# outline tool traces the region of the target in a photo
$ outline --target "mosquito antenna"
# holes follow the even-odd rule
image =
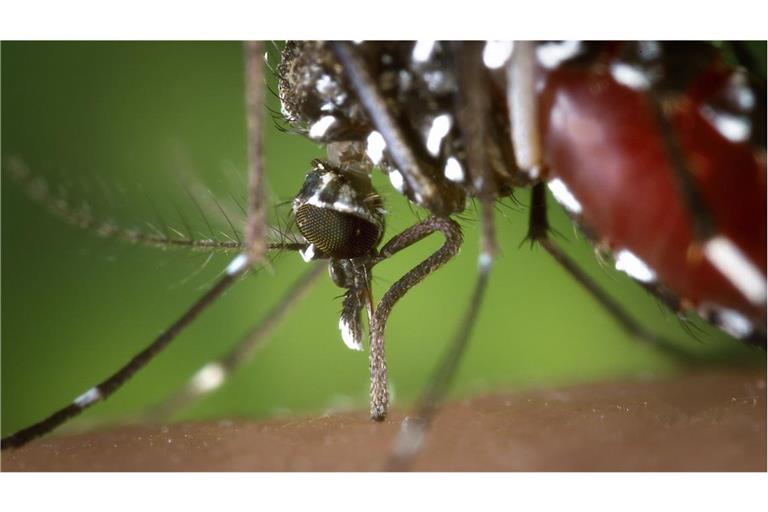
[[[171,239],[168,229],[168,225],[165,220],[157,206],[157,204],[148,194],[144,194],[149,202],[156,218],[158,225],[162,227],[162,232],[158,228],[158,232],[162,235],[167,239]],[[143,194],[144,192],[143,185],[138,188]]]
[[[186,231],[185,237],[190,240],[194,240],[194,236],[193,231],[186,217],[178,205],[178,204],[172,201],[172,204],[183,226]]]
[[[9,176],[20,184],[25,189],[28,196],[36,203],[47,209],[54,215],[70,225],[92,232],[103,238],[116,239],[136,245],[141,245],[153,247],[188,247],[196,250],[225,252],[242,249],[242,244],[214,239],[197,240],[193,237],[178,239],[167,236],[154,226],[150,228],[158,233],[149,233],[136,228],[121,227],[113,222],[98,220],[88,211],[84,209],[75,209],[64,199],[52,193],[43,179],[34,176],[25,164],[18,158],[10,158],[5,163],[4,168]]]
[[[230,191],[230,196],[232,200],[238,208],[242,214],[243,218],[247,218],[247,213],[240,199],[239,199],[235,196],[234,192]]]
[[[192,202],[206,225],[209,231],[211,238],[216,238],[213,228],[209,221],[208,217],[199,202],[194,196],[191,190],[185,185],[184,188],[185,192]]]
[[[241,240],[237,231],[230,218],[216,197],[211,193],[211,197],[217,207],[222,215],[225,219],[229,226],[237,242],[241,244]]]

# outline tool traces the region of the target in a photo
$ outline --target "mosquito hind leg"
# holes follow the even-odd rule
[[[219,297],[241,275],[245,272],[246,268],[240,264],[236,267],[231,265],[229,269],[208,292],[200,298],[175,322],[148,346],[110,377],[98,384],[76,398],[73,402],[40,421],[9,436],[2,438],[1,445],[2,449],[21,447],[36,438],[50,432],[68,420],[78,415],[97,402],[107,399],[135,374],[153,359],[184,329],[205,309]]]
[[[149,409],[145,415],[149,419],[155,420],[169,418],[220,388],[233,373],[250,361],[257,350],[266,342],[268,337],[285,317],[318,280],[325,267],[319,263],[313,263],[310,269],[304,272],[291,286],[260,322],[251,329],[243,339],[224,355],[207,363],[197,370],[182,388],[163,402]]]
[[[680,348],[674,343],[650,331],[644,327],[636,320],[616,301],[612,298],[557,245],[549,236],[549,226],[547,214],[546,187],[545,183],[539,183],[533,187],[531,194],[532,198],[529,217],[529,229],[527,237],[531,242],[539,245],[591,295],[611,316],[622,328],[626,333],[634,339],[660,348],[688,364],[692,363],[696,358],[693,354]]]
[[[453,338],[441,358],[420,397],[411,416],[406,418],[402,423],[385,468],[391,471],[402,471],[407,470],[420,449],[427,431],[450,387],[471,336],[471,332],[481,307],[490,275],[490,265],[484,265],[481,260],[469,304]]]
[[[487,145],[493,143],[489,140],[491,109],[487,96],[478,92],[486,90],[487,73],[482,64],[483,43],[477,42],[454,43],[458,81],[457,115],[466,147],[471,185],[481,204],[481,221],[480,254],[478,260],[478,269],[470,302],[452,339],[445,351],[421,395],[411,416],[403,421],[387,464],[387,470],[400,471],[407,470],[420,449],[424,438],[448,391],[470,339],[472,331],[482,304],[496,252],[493,210],[493,205],[498,193],[488,157]]]

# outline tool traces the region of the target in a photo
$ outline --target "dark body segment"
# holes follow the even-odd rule
[[[462,212],[468,198],[479,198],[481,182],[471,177],[466,136],[477,131],[468,120],[483,128],[484,156],[492,177],[491,198],[507,197],[514,189],[548,182],[559,201],[554,184],[573,196],[579,211],[570,211],[599,247],[614,254],[618,268],[642,282],[678,311],[693,310],[736,337],[764,339],[766,252],[765,86],[743,69],[724,63],[721,49],[704,42],[536,43],[533,75],[536,89],[525,103],[538,113],[538,143],[535,136],[519,144],[534,154],[541,149],[543,163],[517,161],[512,121],[526,118],[510,104],[517,85],[509,71],[516,69],[513,56],[494,68],[483,59],[481,90],[459,90],[467,77],[458,68],[461,43],[423,42],[365,42],[354,46],[354,53],[368,74],[369,82],[397,128],[397,142],[409,148],[406,159],[393,158],[391,140],[385,141],[352,89],[349,77],[327,43],[289,43],[280,66],[282,111],[292,128],[321,143],[354,143],[363,147],[371,162],[389,176],[394,188],[413,202],[440,217]],[[487,95],[488,110],[462,109],[475,94]],[[634,272],[622,263],[625,255],[644,272]],[[713,240],[719,242],[719,257],[711,253]],[[413,162],[412,170],[403,169],[400,160]],[[695,190],[696,205],[691,202],[690,188]]]
[[[647,91],[635,89],[615,81],[607,54],[590,64],[564,64],[552,70],[541,70],[540,115],[543,146],[551,178],[560,178],[582,206],[581,221],[604,244],[614,251],[626,249],[636,255],[654,271],[665,288],[683,300],[685,304],[701,308],[722,307],[748,314],[754,324],[763,325],[765,317],[765,303],[749,299],[707,259],[695,239],[691,214],[686,207]],[[715,58],[703,69],[696,70],[684,89],[665,94],[662,104],[695,183],[713,220],[717,234],[731,241],[765,277],[766,268],[766,193],[765,152],[748,140],[740,141],[729,140],[706,115],[728,88],[734,74]],[[754,102],[764,104],[764,94]]]

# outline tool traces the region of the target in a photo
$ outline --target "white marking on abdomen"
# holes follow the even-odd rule
[[[97,401],[103,397],[98,387],[93,387],[74,399],[73,403],[79,407],[84,408]]]
[[[647,90],[651,84],[650,78],[640,69],[625,63],[618,62],[611,64],[610,71],[612,76],[616,82],[634,90]]]
[[[718,236],[709,240],[704,246],[704,252],[706,257],[718,271],[724,275],[751,303],[758,305],[765,304],[766,300],[766,277],[729,238]]]
[[[443,114],[436,117],[433,121],[427,137],[427,151],[433,156],[437,156],[440,150],[440,146],[443,139],[449,132],[452,124],[452,117],[448,114]]]
[[[454,157],[449,157],[446,162],[444,169],[444,174],[446,178],[453,182],[462,183],[464,180],[464,172],[463,168],[458,160]]]
[[[615,269],[626,273],[631,277],[641,282],[648,283],[654,282],[657,277],[655,272],[644,262],[630,251],[626,249],[622,249],[616,254]]]
[[[224,382],[226,375],[226,370],[220,363],[214,362],[202,367],[193,377],[191,381],[191,386],[195,392],[202,393],[211,391],[219,387]]]
[[[502,67],[510,57],[512,53],[514,45],[514,41],[487,41],[484,47],[483,54],[483,62],[486,67],[490,69],[498,69]]]
[[[582,213],[582,206],[580,203],[571,192],[563,181],[558,178],[554,178],[548,182],[547,186],[557,201],[562,205],[570,212],[577,215]]]
[[[701,113],[706,120],[714,127],[721,136],[734,143],[740,143],[749,140],[751,133],[751,124],[748,119],[743,117],[716,110],[706,105],[701,108]]]

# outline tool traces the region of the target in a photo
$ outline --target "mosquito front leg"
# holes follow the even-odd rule
[[[395,236],[382,249],[378,257],[373,262],[373,266],[388,258],[437,231],[441,232],[445,238],[444,244],[435,252],[407,273],[388,289],[375,309],[370,329],[370,368],[371,384],[370,411],[373,419],[379,421],[385,419],[389,406],[389,396],[387,384],[387,370],[384,346],[384,338],[386,322],[394,306],[410,289],[447,262],[457,254],[463,240],[461,230],[457,223],[449,219],[438,217],[430,217]]]

